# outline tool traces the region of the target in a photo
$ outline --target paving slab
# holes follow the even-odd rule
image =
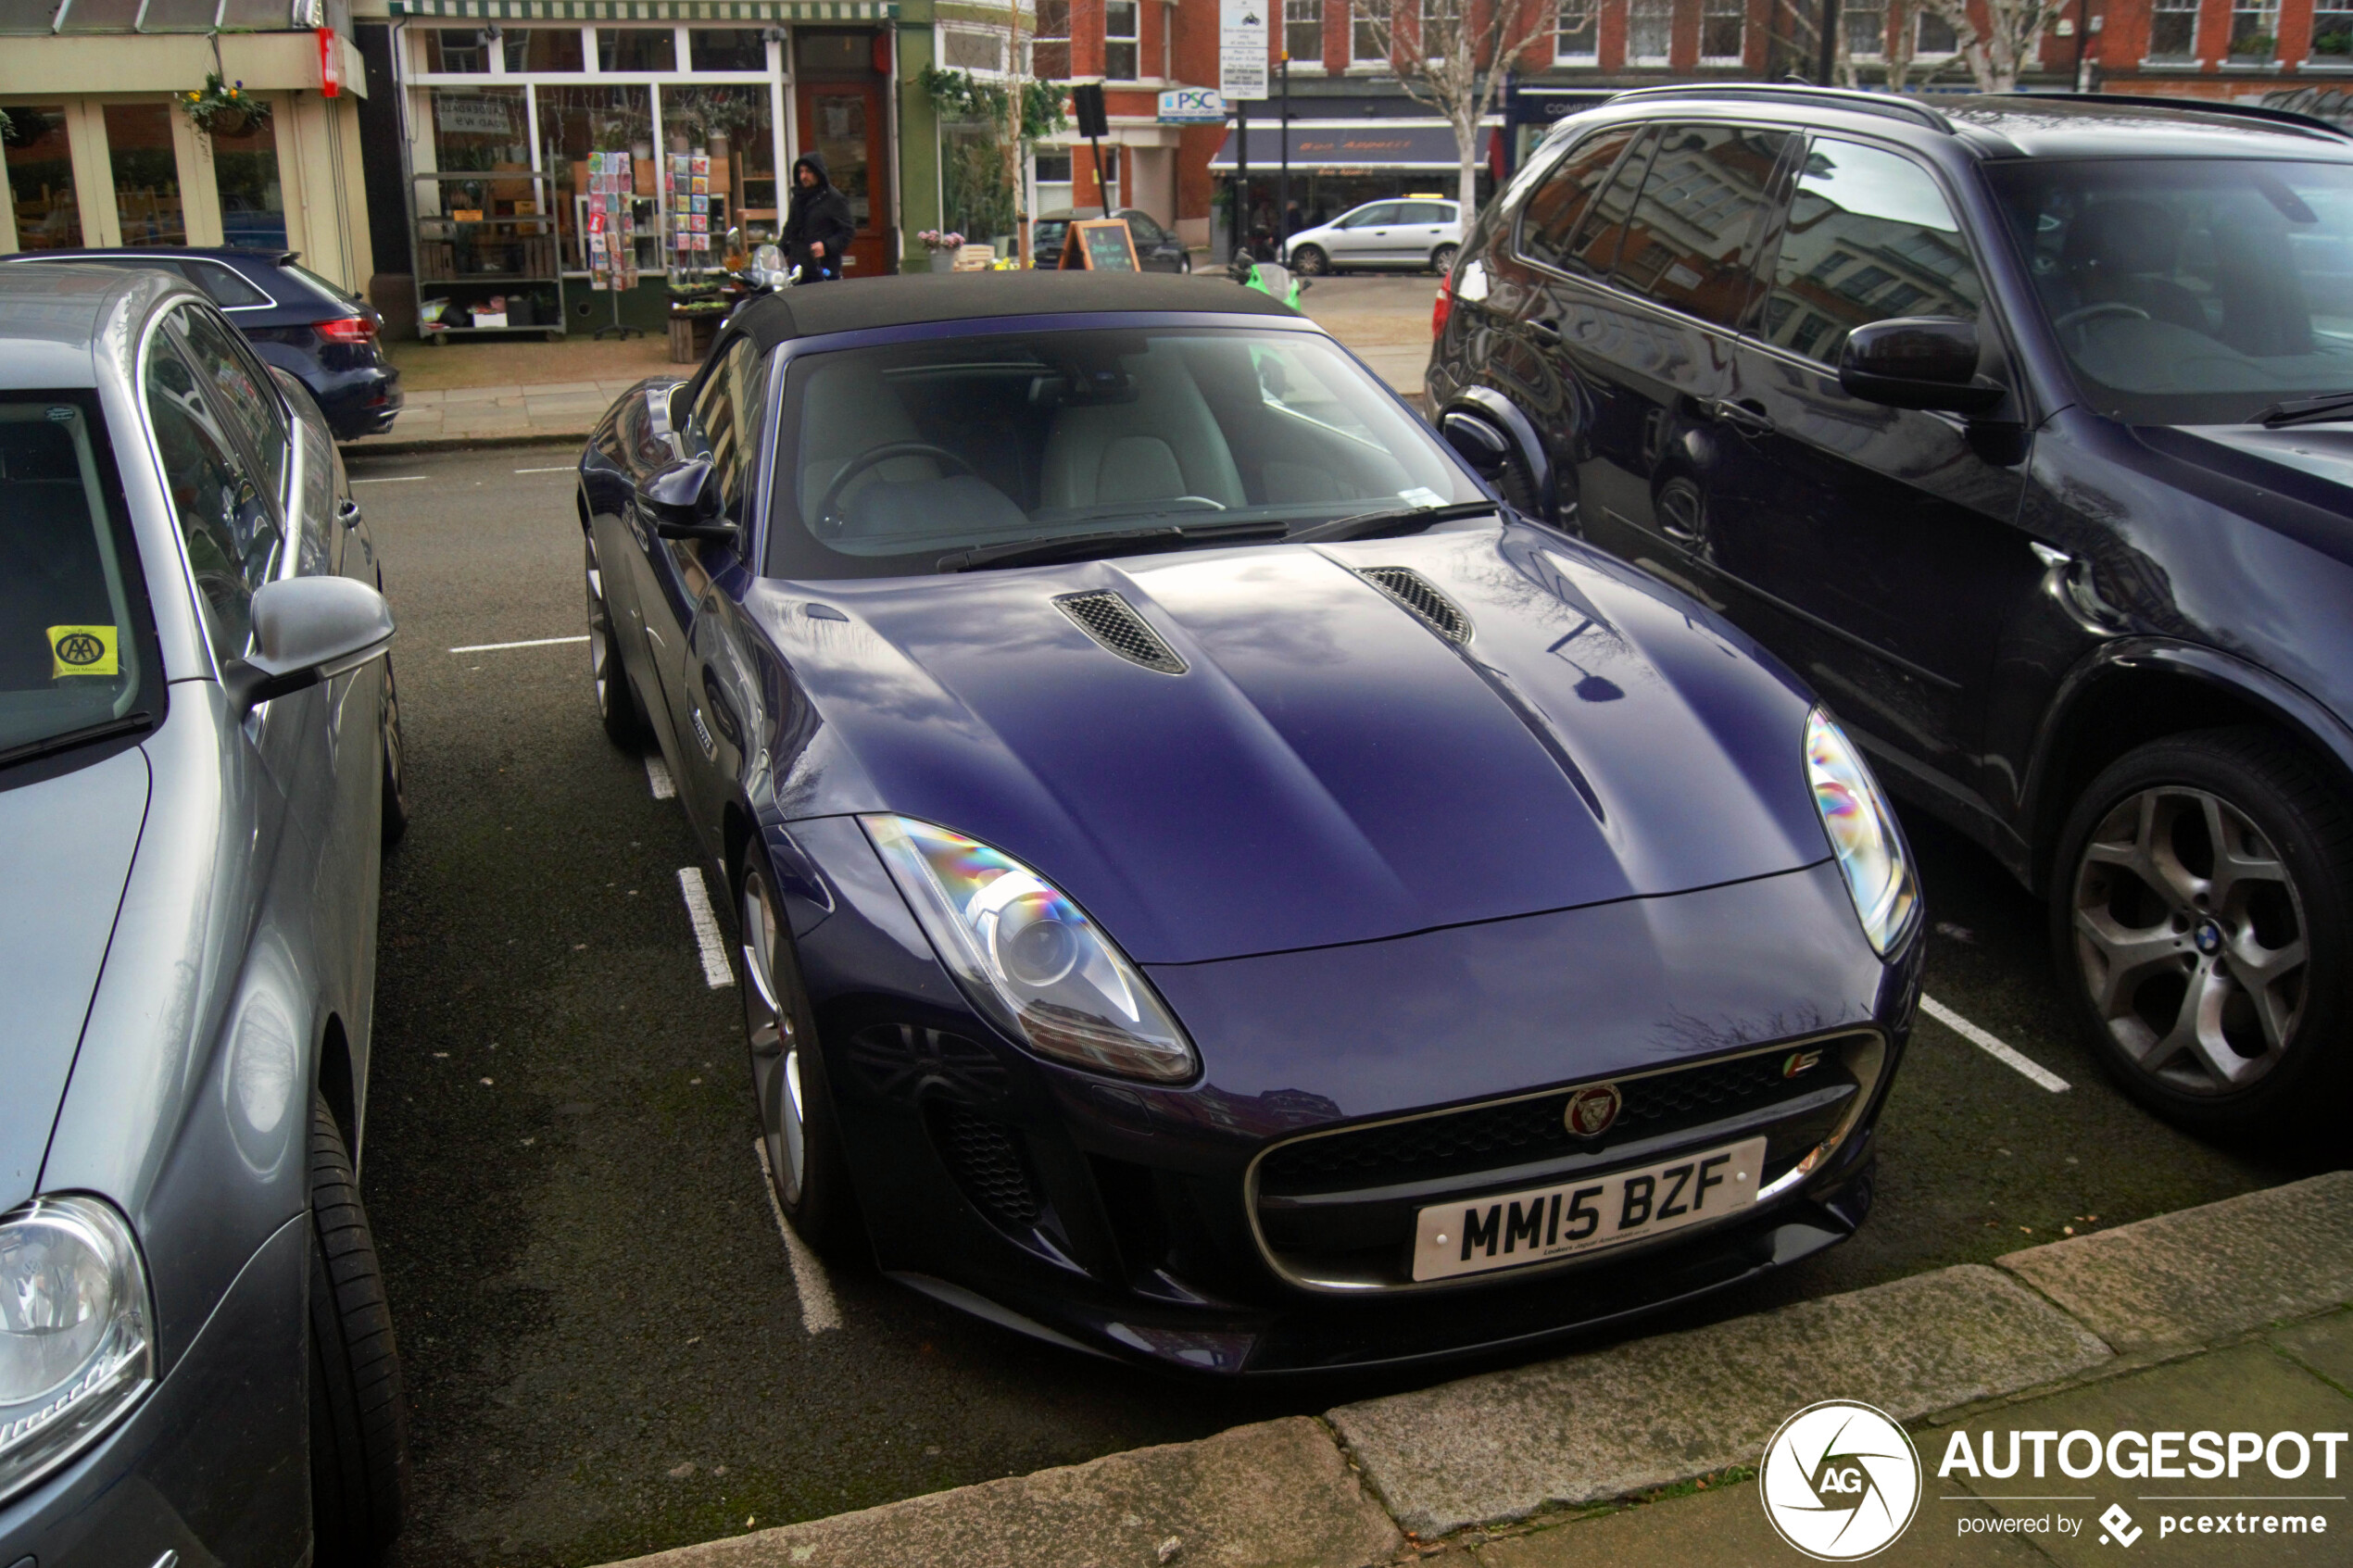
[[[2274,1333],[2269,1339],[2273,1346],[2348,1395],[2353,1395],[2353,1311],[2339,1312]],[[2348,1455],[2348,1465],[2353,1465],[2353,1455]]]
[[[2129,1519],[2131,1561],[2137,1564],[2267,1565],[2343,1564],[2353,1560],[2353,1511],[2347,1508],[2347,1450],[2340,1445],[2336,1478],[2325,1478],[2317,1452],[2303,1476],[2276,1478],[2259,1460],[2211,1480],[2121,1478],[2104,1469],[2086,1478],[2069,1478],[2053,1457],[2041,1478],[2032,1476],[2029,1447],[2014,1477],[1937,1476],[1950,1444],[1951,1430],[1929,1429],[1914,1434],[1927,1474],[1921,1512],[1908,1534],[1954,1532],[1961,1506],[1941,1500],[1944,1495],[1970,1495],[2007,1515],[2039,1518],[2065,1512],[2083,1522],[2079,1532],[2037,1534],[2038,1547],[2061,1565],[2114,1563],[2120,1553],[2099,1522],[2110,1506],[2121,1506]],[[2103,1442],[2115,1433],[2345,1432],[2353,1422],[2353,1399],[2259,1341],[2167,1363],[1972,1418],[1961,1424],[1981,1453],[1985,1433],[1995,1434],[1997,1457],[2006,1458],[2009,1432],[2089,1433]],[[2259,1533],[2265,1515],[2325,1519],[2319,1534]],[[2258,1533],[2198,1533],[2194,1524],[2199,1515],[2255,1519]],[[2121,1458],[2132,1468],[2138,1452],[2127,1445]],[[2080,1466],[2087,1457],[2080,1444],[2073,1452]]]
[[[1673,1499],[1489,1543],[1473,1552],[1478,1568],[1692,1568],[1708,1564],[1800,1564],[1804,1560],[1769,1527],[1754,1484],[1742,1484],[1687,1497]],[[1961,1537],[1956,1521],[1964,1511],[1990,1523],[1999,1517],[1982,1504],[1946,1510],[1943,1530],[1923,1529],[1920,1515],[1904,1535],[1869,1561],[1878,1568],[2049,1568],[2050,1561],[2023,1536],[1982,1534]]]
[[[1365,1568],[1390,1561],[1403,1542],[1394,1525],[1362,1488],[1327,1431],[1312,1418],[1292,1418],[1236,1428],[1198,1442],[1139,1449],[1090,1461],[635,1559],[626,1568],[905,1568],[913,1564],[952,1564],[956,1568]]]
[[[1337,1409],[1329,1416],[1358,1463],[1404,1528],[1428,1537],[1471,1525],[1522,1518],[1547,1505],[1625,1496],[1756,1461],[1772,1430],[1796,1410],[1828,1397],[1862,1399],[1903,1421],[2061,1379],[2110,1361],[2110,1349],[2070,1318],[1992,1268],[1967,1264],[1703,1328]]]
[[[2341,1171],[2001,1257],[1997,1263],[2052,1298],[2123,1353],[2216,1343],[2275,1322],[2302,1318],[2353,1301],[2353,1171]]]

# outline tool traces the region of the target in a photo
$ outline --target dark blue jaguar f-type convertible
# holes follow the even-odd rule
[[[597,701],[616,741],[657,740],[739,927],[751,1080],[778,1198],[799,1232],[944,1300],[1047,1340],[1177,1367],[1251,1374],[1377,1364],[1530,1341],[1716,1289],[1836,1243],[1868,1210],[1872,1130],[1908,1029],[1920,968],[1917,885],[1894,820],[1855,748],[1792,676],[1718,617],[1566,535],[1511,515],[1457,455],[1312,321],[1223,281],[1063,274],[887,278],[790,292],[747,307],[688,382],[644,383],[612,408],[583,454],[578,495]]]

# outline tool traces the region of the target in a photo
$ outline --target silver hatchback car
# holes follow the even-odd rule
[[[399,1527],[407,1474],[398,1361],[356,1176],[367,1080],[382,847],[406,822],[386,609],[374,555],[323,419],[299,384],[266,370],[205,295],[162,273],[47,267],[0,269],[0,1563],[49,1567],[367,1562]]]

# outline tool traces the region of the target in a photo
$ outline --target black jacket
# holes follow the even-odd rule
[[[782,236],[790,264],[807,269],[804,279],[838,275],[842,258],[855,236],[855,225],[849,200],[832,185],[822,155],[812,152],[795,160],[786,220]],[[815,174],[817,184],[803,189],[798,176],[804,167]],[[823,242],[825,253],[821,261],[812,256],[810,246],[812,242]]]

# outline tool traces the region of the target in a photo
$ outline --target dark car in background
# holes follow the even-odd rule
[[[373,307],[299,264],[297,251],[225,247],[147,246],[31,252],[0,258],[10,263],[67,263],[161,270],[193,282],[206,293],[253,345],[258,358],[296,376],[318,401],[336,439],[347,440],[389,430],[403,403],[398,372],[380,347],[381,317]]]
[[[2086,1036],[2129,1092],[2188,1126],[2246,1130],[2337,1108],[2353,1064],[2353,135],[2317,119],[2242,107],[2040,94],[1920,101],[1812,89],[1727,86],[1639,90],[1564,122],[1479,220],[1440,298],[1427,393],[1441,424],[1517,501],[1718,608],[1815,684],[1901,794],[1979,842],[2049,902],[2056,962]]]
[[[1141,270],[1178,273],[1191,272],[1190,252],[1176,235],[1149,214],[1136,209],[1118,209],[1110,215],[1128,223]],[[1061,208],[1039,215],[1032,227],[1032,254],[1036,266],[1051,269],[1056,266],[1070,222],[1101,219],[1101,208]]]

